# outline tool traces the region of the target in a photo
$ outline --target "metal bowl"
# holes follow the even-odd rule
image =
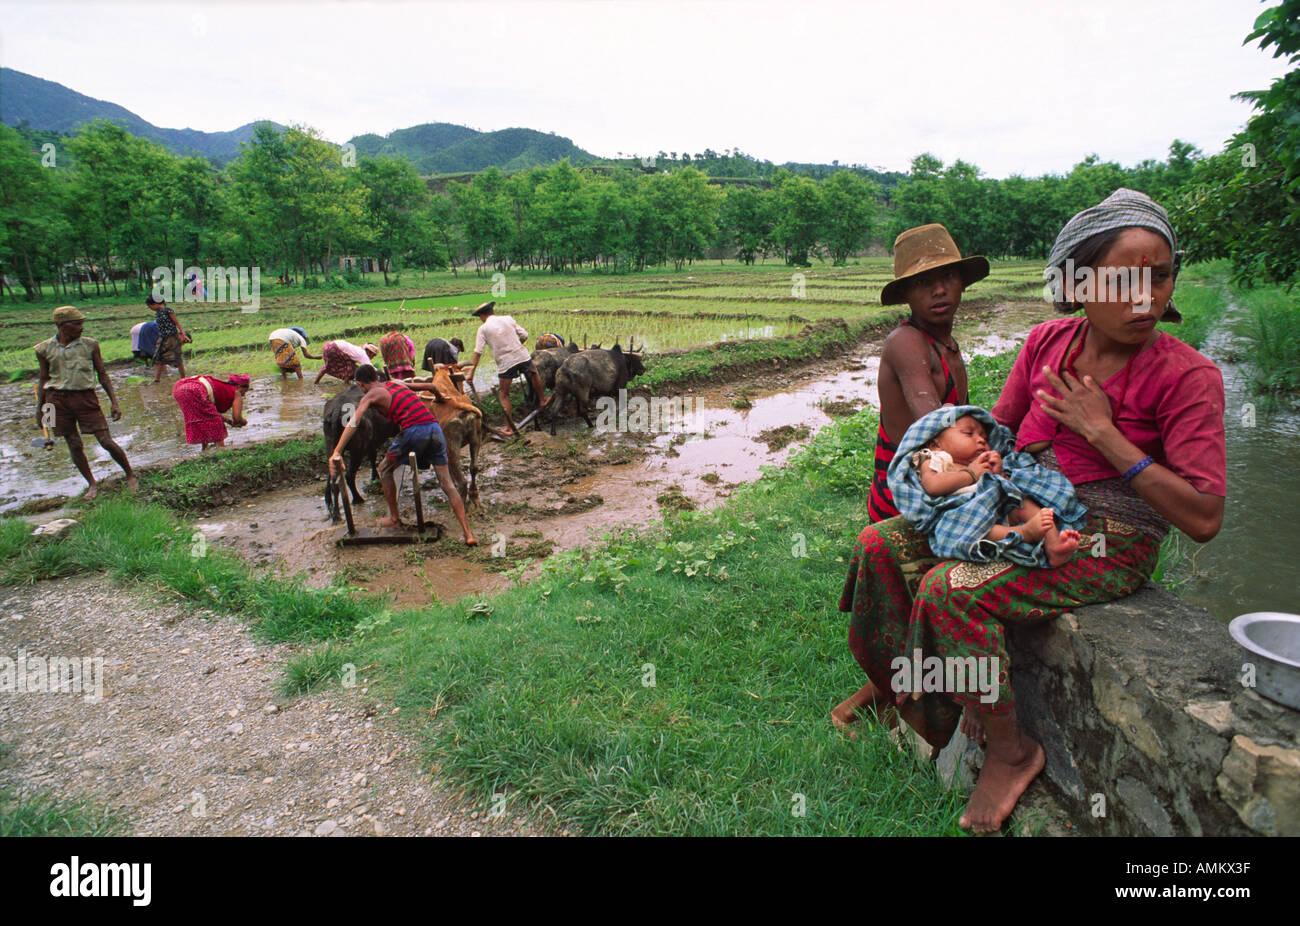
[[[1278,612],[1257,612],[1236,617],[1229,625],[1229,631],[1234,640],[1244,649],[1255,666],[1256,692],[1262,696],[1295,709],[1300,709],[1300,615]]]

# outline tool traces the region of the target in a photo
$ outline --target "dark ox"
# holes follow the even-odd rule
[[[344,482],[351,493],[354,505],[365,501],[356,488],[355,477],[363,461],[368,457],[372,471],[372,478],[378,481],[377,458],[379,450],[398,433],[397,427],[384,414],[369,408],[357,424],[357,429],[345,451],[347,456]],[[323,429],[327,453],[331,453],[336,446],[353,412],[360,404],[363,392],[360,386],[354,384],[328,400],[325,406],[323,418]],[[337,492],[340,487],[331,478],[326,487],[326,504],[332,519],[338,521]]]
[[[593,400],[600,397],[617,397],[619,390],[626,388],[631,379],[645,373],[641,354],[630,349],[625,353],[616,343],[611,349],[590,349],[578,352],[565,359],[556,375],[554,396],[550,405],[551,435],[556,434],[556,421],[565,397],[572,397],[577,413],[581,415],[589,427],[595,427],[591,414]]]
[[[545,389],[549,391],[555,388],[556,375],[564,360],[574,354],[579,353],[579,349],[576,344],[570,342],[565,347],[543,349],[532,353],[532,360]],[[538,398],[532,394],[532,388],[526,377],[524,380],[528,403],[535,405]]]

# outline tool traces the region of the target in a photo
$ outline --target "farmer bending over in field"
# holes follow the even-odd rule
[[[95,389],[96,378],[110,398],[112,420],[120,420],[122,415],[96,339],[81,337],[85,316],[72,306],[62,306],[54,310],[53,319],[58,327],[57,335],[34,346],[39,364],[39,382],[37,388],[37,425],[45,426],[52,411],[55,434],[65,437],[74,463],[87,482],[86,499],[93,499],[98,494],[98,486],[85,453],[80,433],[93,433],[100,444],[124,470],[126,484],[132,491],[138,488],[137,478],[122,448],[112,439],[108,423],[99,404]]]
[[[277,329],[269,334],[269,341],[277,367],[281,370],[282,380],[287,378],[288,373],[295,371],[299,380],[303,379],[302,365],[297,352],[309,359],[323,359],[323,357],[311,355],[307,350],[308,340],[305,330],[300,327],[293,327]]]
[[[550,401],[528,351],[522,346],[529,334],[509,316],[495,316],[493,302],[486,302],[471,312],[482,320],[477,333],[474,353],[467,377],[472,379],[485,347],[491,347],[498,370],[498,394],[507,418],[507,424],[502,433],[513,434],[509,388],[512,380],[521,375],[526,376],[539,400],[539,408],[545,408]]]
[[[359,420],[372,407],[390,419],[401,430],[378,468],[390,516],[379,521],[382,527],[395,528],[401,526],[397,502],[397,489],[394,473],[396,467],[406,462],[410,452],[415,451],[419,456],[426,443],[430,449],[419,462],[432,464],[453,511],[462,528],[467,547],[479,544],[469,527],[463,501],[451,480],[445,440],[435,417],[414,390],[432,391],[435,402],[447,401],[432,383],[379,382],[377,370],[369,364],[362,364],[356,372],[356,382],[364,392],[351,420]],[[330,474],[336,477],[341,474],[343,465],[342,453],[357,429],[351,424],[344,429],[329,461]],[[417,472],[415,491],[420,491]]]

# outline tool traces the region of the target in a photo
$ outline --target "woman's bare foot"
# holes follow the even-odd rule
[[[380,527],[387,528],[396,528],[402,526],[400,518],[388,517],[383,517],[377,521]]]
[[[990,715],[987,719],[988,748],[976,787],[958,825],[977,833],[991,833],[999,830],[1030,783],[1045,767],[1045,754],[1040,744],[1022,733],[1013,715],[998,717]]]
[[[1078,549],[1081,541],[1081,535],[1078,531],[1072,530],[1057,531],[1052,529],[1044,538],[1044,545],[1050,565],[1054,568],[1062,565],[1069,560]]]
[[[132,491],[138,491],[139,488],[138,477],[133,473],[125,477],[125,484],[128,489]]]
[[[964,706],[960,726],[960,730],[968,739],[977,744],[981,745],[985,744],[985,732],[982,720],[978,713],[968,706]]]
[[[465,543],[467,547],[475,547],[479,545],[479,541],[471,532],[465,536]]]
[[[97,497],[99,490],[99,486],[97,482],[93,483],[90,483],[83,496],[84,500],[92,500]]]
[[[870,680],[860,690],[844,700],[831,711],[832,724],[851,738],[856,738],[854,728],[865,711],[872,709],[887,727],[892,728],[898,725],[897,714],[889,697],[881,694]]]

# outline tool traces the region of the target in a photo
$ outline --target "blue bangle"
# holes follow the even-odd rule
[[[1152,457],[1148,455],[1134,465],[1123,474],[1122,478],[1127,481],[1130,481],[1146,468],[1155,462]]]

